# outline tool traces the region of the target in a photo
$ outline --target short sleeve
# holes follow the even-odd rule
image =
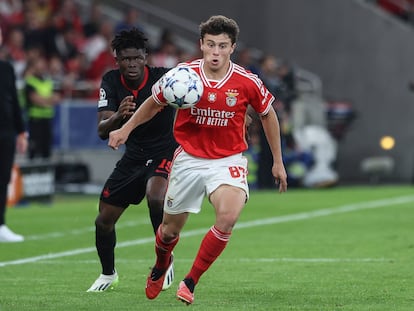
[[[161,88],[163,82],[164,76],[162,76],[152,87],[152,96],[156,102],[156,103],[165,107],[166,101],[163,95],[162,88],[162,86]]]
[[[98,110],[99,111],[116,111],[118,110],[119,104],[118,99],[116,95],[116,87],[110,80],[108,75],[105,75],[102,79],[99,91]]]
[[[254,85],[248,88],[248,91],[251,105],[254,109],[259,115],[266,115],[269,111],[272,106],[272,103],[276,100],[272,94],[266,87],[261,79],[254,75],[255,77],[251,81]]]

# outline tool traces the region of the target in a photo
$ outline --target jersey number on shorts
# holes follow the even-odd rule
[[[156,172],[167,172],[169,174],[171,170],[171,161],[167,160],[168,159],[163,159],[159,165],[158,166],[156,170]]]
[[[239,177],[245,178],[247,174],[247,170],[243,167],[239,166],[232,166],[228,168],[231,176],[233,178],[241,178]]]

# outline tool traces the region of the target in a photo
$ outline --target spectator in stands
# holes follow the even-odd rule
[[[10,25],[13,26],[22,22],[22,9],[23,5],[21,0],[4,0],[0,2],[0,20],[3,20],[6,25]]]
[[[178,64],[179,58],[179,50],[175,42],[176,42],[175,34],[168,29],[164,29],[160,38],[160,42],[158,46],[154,51],[150,53],[148,62],[153,66],[160,67],[167,67],[171,68]]]
[[[77,33],[73,27],[70,24],[63,26],[63,28],[56,32],[53,41],[52,51],[47,51],[49,55],[59,55],[67,67],[69,62],[77,57],[79,53],[80,46],[77,41]]]
[[[68,98],[72,97],[75,86],[77,76],[67,72],[65,68],[64,64],[61,59],[58,55],[54,55],[49,58],[48,64],[49,62],[49,71],[50,77],[53,81],[54,89],[59,92],[63,96]]]
[[[278,95],[278,91],[281,87],[282,83],[277,73],[277,60],[275,56],[271,54],[266,54],[260,59],[258,73],[260,77],[263,81],[269,90],[274,96]]]
[[[29,61],[25,79],[25,97],[27,112],[29,127],[29,159],[39,158],[48,159],[51,157],[53,138],[53,128],[54,106],[60,102],[61,97],[54,89],[53,81],[47,76],[49,71],[47,60],[43,57]]]
[[[78,8],[78,6],[74,0],[63,0],[60,5],[57,9],[54,15],[53,20],[54,27],[58,30],[64,30],[67,26],[71,26],[75,31],[76,35],[80,37],[80,40],[83,36],[83,25],[81,17]]]
[[[15,70],[18,81],[22,77],[23,71],[26,65],[26,52],[24,46],[24,33],[19,27],[14,27],[9,30],[8,37],[5,43],[9,59],[13,66]]]
[[[10,63],[0,59],[0,107],[1,111],[0,134],[0,143],[1,147],[0,158],[0,242],[20,242],[24,240],[23,236],[15,233],[8,228],[5,221],[8,186],[10,179],[16,148],[18,152],[25,153],[27,146],[27,136],[19,103],[16,87],[16,82],[14,70]],[[2,34],[0,29],[0,47],[2,44]]]
[[[235,62],[241,66],[247,69],[256,74],[260,74],[259,73],[260,70],[255,61],[253,58],[251,50],[249,47],[243,47],[237,54]]]
[[[100,53],[109,49],[110,45],[114,32],[114,26],[112,20],[103,20],[99,25],[98,32],[93,35],[87,39],[82,48],[82,52],[85,56],[88,64],[92,63],[99,55]],[[112,57],[113,59],[113,54]]]
[[[114,27],[112,21],[108,20],[104,20],[99,26],[99,31],[87,40],[82,52],[85,57],[85,69],[83,76],[91,87],[94,90],[99,87],[102,76],[108,71],[117,67],[117,64],[114,57],[114,53],[111,47],[111,43],[114,33]],[[98,94],[94,92],[88,95],[96,97]]]
[[[276,100],[273,104],[273,107],[277,113],[281,129],[281,134],[282,138],[286,136],[284,132],[286,128],[286,115],[279,97],[280,93],[279,91],[282,87],[282,82],[277,74],[276,56],[270,54],[266,54],[259,60],[259,66],[256,70],[263,82],[271,93],[275,96]],[[270,189],[274,188],[274,179],[271,170],[273,163],[273,159],[272,154],[266,139],[265,134],[259,120],[257,118],[253,118],[253,123],[256,126],[259,145],[259,153],[258,157],[259,159],[257,171],[257,186],[261,189]],[[242,61],[249,63],[251,63],[249,52],[249,50],[245,49],[242,54]],[[285,142],[283,138],[281,143]]]
[[[25,48],[30,48],[34,46],[39,46],[43,47],[47,52],[51,45],[51,38],[53,38],[53,29],[49,26],[51,26],[51,22],[50,17],[45,16],[45,11],[38,7],[40,4],[35,1],[25,1],[24,4],[23,15],[24,13],[23,25],[22,25],[25,36]]]
[[[134,7],[126,7],[123,13],[123,19],[116,24],[114,31],[116,33],[118,33],[123,30],[129,30],[133,28],[136,28],[142,32],[145,33],[145,29],[144,28],[139,21],[139,10]]]
[[[100,3],[98,2],[93,2],[90,7],[89,9],[89,13],[88,17],[83,23],[83,33],[86,39],[91,37],[98,33],[99,31],[100,25],[105,19],[102,12],[102,7]]]

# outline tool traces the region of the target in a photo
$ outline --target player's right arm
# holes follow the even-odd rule
[[[109,137],[108,146],[116,150],[120,145],[125,143],[133,129],[146,122],[153,118],[163,107],[158,103],[154,100],[153,96],[149,96],[144,102],[135,112],[129,120],[120,128],[109,133]]]
[[[105,110],[98,112],[98,134],[100,138],[104,140],[108,138],[110,131],[120,128],[121,125],[124,120],[132,116],[134,112],[136,105],[133,100],[133,96],[126,96],[121,102],[117,111]]]

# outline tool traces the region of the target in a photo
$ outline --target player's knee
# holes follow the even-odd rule
[[[97,232],[107,233],[112,231],[113,229],[114,231],[114,223],[105,221],[103,219],[99,217],[97,217],[95,221],[95,227]]]
[[[172,241],[176,239],[179,235],[179,230],[175,230],[170,226],[162,226],[161,231],[162,236],[162,240],[167,243]]]
[[[235,215],[223,215],[225,216],[218,217],[216,223],[216,227],[220,230],[224,232],[231,232],[237,221],[238,217]]]

